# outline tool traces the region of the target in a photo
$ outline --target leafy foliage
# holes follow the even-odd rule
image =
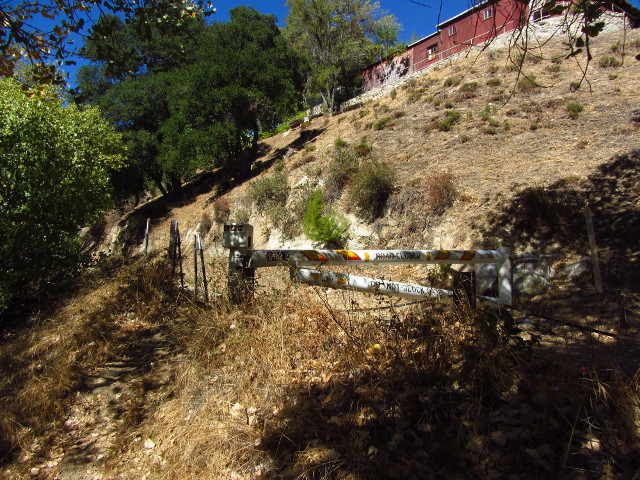
[[[97,10],[100,19],[106,15],[116,13],[144,37],[151,41],[156,41],[169,33],[184,22],[195,17],[209,15],[215,12],[208,2],[197,0],[193,1],[113,0],[108,2],[100,0],[50,0],[46,1],[14,2],[1,2],[0,12],[0,76],[12,77],[17,67],[25,57],[33,65],[35,81],[40,84],[63,83],[57,67],[76,63],[71,60],[64,60],[73,53],[69,36],[83,31],[86,24],[91,23]],[[113,50],[116,45],[113,41],[112,30],[95,27],[93,33],[104,36],[103,48]],[[44,21],[52,23],[46,30],[32,26]],[[153,29],[161,31],[161,37],[153,38]],[[120,59],[126,63],[130,61],[123,54]]]
[[[386,56],[386,50],[395,44],[400,26],[393,15],[386,15],[381,11],[379,2],[371,2],[367,0],[318,0],[311,2],[304,0],[286,0],[289,11],[285,32],[291,43],[310,57],[313,68],[309,80],[308,87],[311,93],[321,92],[326,107],[333,112],[337,105],[337,95],[341,87],[348,90],[360,86],[360,70],[375,59]]]
[[[366,221],[373,221],[381,216],[387,200],[393,191],[395,179],[391,168],[385,163],[371,159],[362,163],[351,179],[351,184],[349,190],[349,202],[354,206],[359,217]]]
[[[99,214],[110,205],[109,173],[121,166],[123,146],[119,135],[101,118],[96,108],[90,108],[80,111],[74,106],[64,106],[53,88],[47,88],[41,96],[23,90],[18,81],[11,79],[0,79],[0,153],[2,160],[0,167],[0,271],[4,272],[0,280],[0,311],[19,293],[23,294],[36,282],[48,284],[64,270],[76,266],[79,250],[78,229],[97,219]]]
[[[349,223],[332,210],[327,211],[325,203],[323,199],[323,193],[321,189],[317,189],[311,195],[307,202],[302,221],[302,228],[305,235],[310,239],[323,247],[332,248],[339,248],[344,247],[348,236]]]

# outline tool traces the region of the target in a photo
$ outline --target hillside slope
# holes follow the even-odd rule
[[[156,199],[121,219],[103,244],[119,252],[80,279],[78,291],[51,310],[34,316],[26,327],[3,334],[0,355],[0,478],[116,479],[261,478],[309,479],[460,478],[637,478],[640,449],[640,143],[640,31],[601,35],[594,42],[595,57],[581,90],[570,91],[582,74],[573,60],[563,60],[563,45],[555,40],[525,60],[522,73],[512,69],[506,49],[492,50],[433,69],[385,96],[341,115],[320,118],[263,142],[252,180],[239,185],[222,171],[204,174],[178,205]],[[311,242],[300,233],[301,200],[310,190],[304,185],[323,186],[332,207],[351,221],[348,248],[512,248],[515,256],[532,253],[544,260],[551,290],[517,298],[517,307],[536,314],[481,309],[476,314],[430,303],[411,310],[385,299],[292,286],[285,268],[260,273],[254,302],[238,307],[215,295],[211,303],[193,300],[193,264],[185,260],[186,292],[179,288],[164,258],[171,218],[179,221],[185,254],[192,255],[193,232],[203,233],[211,293],[223,292],[226,284],[226,253],[219,243],[224,220],[248,221],[255,226],[257,248],[308,247]],[[365,171],[377,162],[388,163],[396,184],[378,219],[363,221],[354,207],[353,176],[347,176],[343,190],[334,187],[340,165]],[[590,269],[573,277],[565,272],[590,253],[582,209],[591,208],[603,269],[604,295],[595,294]],[[399,266],[367,274],[438,285],[449,284],[449,270]],[[251,190],[264,178],[282,178],[290,189],[285,206],[274,206]],[[152,218],[149,260],[140,259],[145,218]],[[625,62],[613,68],[623,42]],[[355,164],[335,162],[346,151]],[[374,305],[386,310],[365,311],[353,308]]]

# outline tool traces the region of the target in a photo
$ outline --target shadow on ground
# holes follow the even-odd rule
[[[535,341],[525,341],[508,332],[508,318],[494,322],[490,313],[455,331],[445,324],[436,325],[430,315],[414,319],[398,332],[403,338],[401,343],[384,346],[376,358],[369,357],[360,368],[351,368],[350,373],[288,390],[283,410],[265,419],[263,441],[259,447],[275,459],[274,469],[278,479],[343,479],[502,478],[518,479],[541,478],[600,478],[607,472],[614,478],[635,478],[640,447],[635,421],[633,388],[614,370],[596,370],[587,365],[581,368],[564,366],[561,359],[541,357],[536,351]],[[610,356],[614,345],[602,345],[601,355]]]

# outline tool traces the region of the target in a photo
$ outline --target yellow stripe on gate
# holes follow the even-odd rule
[[[362,260],[357,254],[351,251],[345,250],[336,250],[337,253],[341,255],[344,259],[349,261],[356,260]]]
[[[471,260],[475,257],[476,251],[474,250],[465,250],[461,257],[461,260],[466,260],[464,261]]]
[[[435,260],[447,260],[450,256],[451,252],[448,250],[439,250],[437,256],[436,254]]]

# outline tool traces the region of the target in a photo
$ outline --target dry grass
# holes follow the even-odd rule
[[[589,470],[601,475],[609,468],[623,476],[632,470],[640,436],[639,381],[608,369],[576,368],[536,354],[537,336],[520,332],[509,313],[484,309],[473,315],[437,305],[414,310],[341,311],[358,303],[359,295],[292,285],[282,279],[287,273],[279,270],[262,272],[254,302],[239,308],[220,298],[210,305],[192,304],[167,282],[162,267],[137,265],[128,267],[97,291],[79,296],[49,322],[2,347],[3,358],[13,358],[12,401],[3,385],[3,431],[17,423],[32,429],[3,436],[26,460],[21,468],[27,472],[37,457],[65,445],[52,434],[52,427],[66,417],[65,411],[87,393],[80,386],[101,363],[140,348],[151,333],[161,327],[173,353],[155,360],[153,370],[130,381],[122,400],[123,414],[114,424],[119,440],[100,467],[106,477],[131,477],[147,471],[147,478],[164,479],[207,478],[232,479],[265,477],[289,479],[342,478],[375,479],[433,475],[475,477],[507,475],[527,478]],[[212,290],[221,291],[225,283],[225,261],[210,265]],[[156,375],[170,365],[171,379],[158,390]],[[41,452],[33,452],[28,446],[33,438],[40,438]],[[47,361],[46,370],[33,379],[33,369]],[[90,294],[95,308],[85,308]]]

